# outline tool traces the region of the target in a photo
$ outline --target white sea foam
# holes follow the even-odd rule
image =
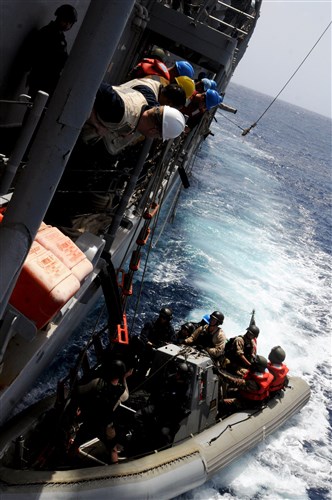
[[[227,147],[222,155],[221,170],[215,166],[219,141],[223,140],[216,130],[213,142],[202,155],[208,154],[202,171],[196,171],[197,183],[204,189],[203,183],[207,183],[212,196],[199,207],[199,199],[191,207],[191,239],[197,242],[198,252],[204,251],[204,257],[207,268],[194,284],[225,313],[224,328],[229,337],[243,332],[249,321],[251,309],[256,308],[256,321],[261,330],[258,342],[259,353],[267,356],[272,345],[282,345],[288,354],[286,360],[292,374],[306,379],[312,387],[311,399],[304,409],[264,442],[216,476],[207,484],[182,497],[192,500],[207,500],[223,498],[278,500],[327,499],[331,486],[331,446],[329,413],[331,385],[331,269],[325,250],[319,247],[316,240],[321,230],[313,216],[311,207],[305,205],[304,193],[308,191],[305,178],[293,176],[293,185],[284,187],[280,181],[289,168],[297,169],[296,158],[278,160],[277,155],[260,150],[259,143],[237,142],[232,134],[227,135]],[[199,307],[191,313],[194,318],[212,311]],[[203,225],[204,241],[197,239]],[[218,186],[222,186],[222,194],[217,198]],[[255,154],[254,166],[249,162]],[[310,196],[314,201],[314,191]]]

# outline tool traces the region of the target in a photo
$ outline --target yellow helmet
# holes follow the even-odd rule
[[[182,87],[185,92],[187,100],[192,95],[195,90],[195,84],[193,80],[190,77],[186,76],[180,76],[175,78],[176,83],[181,87]]]

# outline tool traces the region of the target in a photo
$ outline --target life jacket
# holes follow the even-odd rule
[[[98,116],[99,121],[109,130],[103,140],[105,145],[109,153],[113,155],[117,154],[128,145],[138,140],[143,136],[138,132],[134,132],[137,126],[144,107],[147,106],[147,101],[141,93],[129,87],[112,86],[113,88],[122,99],[124,103],[124,113],[120,123],[106,122],[99,117]],[[82,138],[84,142],[88,143],[93,139],[100,139],[99,135],[93,127],[85,125],[82,132]]]
[[[154,344],[155,346],[160,347],[164,345],[169,342],[173,341],[175,333],[173,326],[169,323],[162,323],[157,319],[154,323],[150,323],[150,328],[148,329],[147,336],[148,340]]]
[[[114,407],[123,393],[125,389],[122,384],[114,385],[106,382],[103,378],[99,378],[92,381],[85,386],[89,388],[78,396],[79,406],[85,418],[89,420],[98,420],[102,421],[106,424],[112,413]]]
[[[166,84],[170,83],[170,77],[168,69],[164,63],[156,59],[144,58],[134,69],[133,73],[136,78],[142,78],[146,76],[151,76],[155,75],[161,77],[168,82]]]
[[[206,348],[211,348],[215,347],[215,343],[214,340],[218,334],[220,329],[221,328],[217,327],[211,333],[208,329],[209,325],[203,325],[200,333],[197,339],[197,343],[203,347]]]
[[[130,88],[134,89],[134,87],[141,86],[141,85],[149,87],[155,95],[157,102],[158,100],[160,87],[162,86],[160,82],[146,77],[144,78],[136,78],[127,82],[123,84],[121,84],[121,88]]]
[[[254,391],[247,391],[239,389],[239,395],[244,399],[256,401],[262,401],[268,397],[269,393],[269,387],[273,379],[273,375],[267,370],[263,373],[259,372],[248,372],[244,377],[245,380],[253,380],[259,384],[259,388]]]
[[[269,390],[271,392],[275,392],[280,390],[284,388],[286,376],[289,371],[288,367],[284,364],[273,364],[269,362],[268,365],[268,369],[273,376],[274,378],[270,385]]]
[[[201,113],[201,111],[199,108],[199,102],[196,97],[199,93],[195,90],[189,100],[188,104],[181,109],[181,112],[186,115],[190,117],[196,114]]]

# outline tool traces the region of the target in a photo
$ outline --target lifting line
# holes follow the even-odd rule
[[[279,92],[266,109],[256,121],[250,127],[246,129],[242,129],[243,131],[241,135],[244,136],[248,134],[252,128],[254,128],[261,119],[277,99],[290,82],[301,67],[314,49],[326,32],[330,27],[332,23],[332,21],[331,21],[320,36],[313,46],[307,54],[300,64],[288,80]]]

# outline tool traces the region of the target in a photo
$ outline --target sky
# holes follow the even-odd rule
[[[257,24],[256,29],[249,43],[248,49],[236,70],[232,81],[268,95],[275,97],[286,83],[306,56],[331,21],[332,0],[263,0],[260,17]],[[280,96],[280,99],[323,115],[331,117],[331,96],[332,92],[331,69],[331,37],[332,25],[325,34]]]

